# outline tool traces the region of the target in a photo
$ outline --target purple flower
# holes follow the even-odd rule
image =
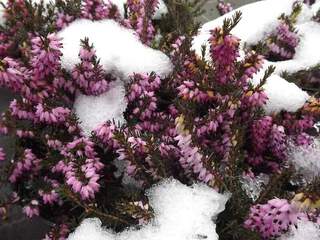
[[[31,218],[35,216],[39,216],[39,202],[36,200],[32,200],[29,205],[24,206],[23,208],[23,212],[27,217]]]
[[[210,44],[210,53],[213,63],[215,70],[215,77],[217,82],[221,84],[225,84],[234,81],[234,77],[236,60],[239,56],[239,46],[240,40],[236,37],[232,35],[223,32],[222,28],[217,28],[211,32],[211,37],[209,40]]]
[[[60,12],[58,13],[57,14],[56,25],[58,30],[60,30],[64,28],[69,25],[73,20],[74,22],[74,16],[71,16],[65,13],[61,12]]]
[[[0,162],[5,160],[6,159],[6,155],[3,148],[0,148]]]
[[[217,8],[221,16],[227,13],[232,11],[233,9],[232,5],[230,4],[232,3],[227,3],[222,0],[219,0],[217,6]]]
[[[97,154],[94,150],[94,143],[89,140],[85,138],[80,138],[68,143],[65,148],[61,150],[61,154],[66,158],[66,161],[61,161],[57,164],[53,170],[53,172],[61,172],[65,175],[66,183],[71,187],[72,191],[79,194],[83,200],[92,199],[95,197],[95,193],[99,192],[100,186],[99,181],[101,177],[99,173],[103,168],[104,166],[96,156]]]
[[[274,124],[270,132],[269,139],[269,148],[274,156],[281,160],[285,160],[286,158],[286,135],[284,131],[284,127],[283,126],[279,126],[275,124]]]
[[[11,183],[15,183],[23,174],[27,172],[36,174],[40,169],[41,168],[40,165],[41,160],[40,160],[33,154],[31,149],[25,149],[21,157],[15,161],[13,166],[14,166],[11,174],[9,178],[9,180]]]
[[[81,12],[83,17],[86,18],[93,20],[99,20],[107,18],[108,14],[107,6],[106,5],[103,0],[85,0],[83,1],[82,2],[82,10]]]
[[[276,199],[269,200],[268,203],[255,205],[251,207],[248,219],[244,223],[245,227],[249,229],[254,230],[260,233],[263,239],[268,239],[280,236],[283,232],[288,230],[290,226],[297,225],[298,220],[306,218],[304,214],[298,212],[298,210],[285,199],[281,199],[275,198]]]
[[[40,103],[36,106],[35,118],[36,116],[36,121],[38,121],[43,123],[54,124],[64,124],[69,116],[70,116],[71,110],[67,108],[60,107],[52,108],[51,109],[47,106],[44,105]]]
[[[59,38],[54,34],[50,34],[44,38],[42,37],[35,37],[31,40],[32,44],[32,55],[31,64],[33,68],[33,75],[36,80],[42,80],[50,75],[56,75],[61,66],[60,59],[62,55],[61,51],[62,45]]]
[[[84,94],[91,95],[99,95],[103,93],[108,90],[109,85],[109,81],[107,79],[107,75],[98,61],[94,51],[93,46],[88,45],[90,40],[86,39],[82,42],[82,46],[80,50],[79,56],[82,62],[76,66],[72,72],[72,76],[75,82],[78,87]]]
[[[272,127],[272,121],[273,123],[272,117],[268,116],[266,116],[256,121],[252,124],[251,135],[253,148],[255,153],[260,154],[261,154],[265,151],[268,146],[268,139],[270,131]]]

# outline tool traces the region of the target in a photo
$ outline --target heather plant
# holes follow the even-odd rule
[[[193,18],[190,23],[184,22],[189,16],[196,16],[202,3],[180,1],[167,3],[168,14],[160,20],[153,19],[159,1],[127,1],[124,17],[113,3],[106,1],[58,1],[48,4],[9,0],[5,7],[5,24],[1,26],[0,63],[0,86],[8,89],[16,94],[9,107],[1,116],[0,133],[15,138],[15,153],[11,161],[4,161],[6,157],[4,150],[0,147],[1,187],[9,185],[13,191],[0,198],[0,216],[4,219],[8,217],[12,204],[20,204],[27,217],[41,216],[52,222],[52,228],[43,239],[66,239],[69,232],[87,217],[98,217],[107,226],[119,231],[129,226],[146,224],[154,215],[144,194],[146,189],[164,179],[172,177],[187,185],[197,182],[201,182],[222,193],[229,192],[231,196],[224,211],[217,217],[217,231],[221,239],[271,239],[285,233],[301,219],[319,223],[319,178],[307,183],[290,162],[287,151],[290,146],[311,146],[318,135],[314,126],[319,120],[319,100],[316,95],[296,112],[283,111],[269,115],[264,112],[263,107],[269,99],[263,87],[275,69],[271,65],[264,73],[257,85],[250,81],[254,75],[263,70],[264,59],[290,59],[300,39],[293,26],[301,5],[295,5],[291,16],[280,16],[278,29],[267,41],[267,52],[253,50],[240,51],[240,39],[230,33],[241,20],[241,13],[237,12],[210,32],[209,49],[204,48],[201,57],[191,50],[192,38],[198,27]],[[56,33],[81,17],[96,21],[107,19],[132,30],[144,44],[160,49],[169,56],[173,66],[171,74],[160,76],[155,73],[136,72],[124,80],[126,108],[124,113],[125,123],[121,124],[112,120],[106,121],[93,130],[89,135],[84,132],[79,119],[73,108],[76,96],[80,94],[98,97],[110,91],[110,87],[117,77],[114,73],[107,73],[100,62],[93,43],[88,38],[80,39],[79,61],[69,72],[61,63],[63,45]],[[269,176],[269,181],[261,187],[258,199],[252,199],[246,192],[242,178],[256,179],[262,174]],[[294,82],[301,75],[290,75]],[[163,34],[159,41],[156,33]],[[210,60],[205,57],[206,50],[209,54]]]
[[[217,9],[219,12],[221,16],[233,10],[233,7],[232,7],[231,3],[227,2],[222,1],[224,0],[219,0],[217,5]]]
[[[263,41],[258,44],[259,45],[253,48],[264,55],[268,60],[273,61],[281,61],[285,60],[292,59],[295,53],[295,49],[299,43],[299,34],[297,30],[296,30],[294,26],[301,11],[301,4],[298,2],[293,5],[292,13],[289,15],[282,14],[279,18],[279,23],[274,33],[269,36]]]

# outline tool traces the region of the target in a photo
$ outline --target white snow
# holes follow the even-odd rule
[[[246,193],[248,197],[249,197],[254,201],[255,201],[259,198],[260,194],[269,181],[269,176],[266,174],[261,174],[259,175],[254,177],[248,176],[242,176],[240,179],[241,185],[242,183],[241,187]]]
[[[89,96],[79,93],[76,98],[74,105],[74,110],[80,122],[80,126],[87,137],[88,137],[95,128],[109,120],[113,120],[117,123],[123,124],[125,121],[123,115],[127,105],[125,98],[125,91],[122,81],[118,80],[110,84],[110,89],[106,92],[98,96]]]
[[[318,0],[311,6],[311,9],[314,15],[318,14],[317,13],[320,9],[320,1]]]
[[[214,220],[219,213],[224,210],[225,204],[228,198],[226,195],[221,195],[214,190],[202,184],[196,184],[191,187],[186,186],[175,180],[171,179],[163,182],[149,190],[147,194],[150,201],[150,205],[154,208],[155,219],[145,226],[138,230],[133,229],[129,229],[119,234],[116,234],[109,230],[101,227],[101,222],[97,219],[88,219],[84,220],[74,233],[69,236],[68,240],[159,240],[196,240],[203,239],[218,240],[218,236],[215,230],[215,225]]]
[[[288,152],[288,158],[290,162],[291,162],[296,169],[298,171],[309,181],[311,181],[316,177],[320,176],[320,139],[315,139],[313,144],[312,145],[307,147],[301,146],[296,146],[292,143],[291,145]]]
[[[172,69],[172,65],[170,59],[162,52],[151,48],[142,44],[132,31],[121,26],[112,20],[93,21],[82,19],[74,22],[60,32],[58,36],[62,38],[63,47],[62,51],[63,55],[61,59],[63,67],[69,71],[80,61],[78,56],[80,49],[80,40],[88,36],[89,42],[93,44],[97,55],[103,68],[107,73],[111,73],[122,81],[128,80],[130,75],[134,73],[146,73],[155,72],[162,77],[170,73]],[[116,121],[124,122],[123,113],[126,107],[126,103],[124,97],[124,91],[123,82],[118,81],[117,85],[104,94],[97,97],[92,96],[78,95],[75,102],[75,111],[81,122],[81,126],[85,134],[87,135],[98,126],[106,121],[114,119]]]
[[[0,4],[0,25],[3,25],[5,21],[4,14],[4,8],[2,4]],[[7,0],[0,0],[0,3],[6,4],[7,2]]]
[[[204,45],[208,46],[207,42],[210,36],[210,31],[217,27],[221,27],[225,18],[230,18],[234,15],[236,11],[242,11],[242,18],[238,25],[230,32],[234,35],[238,37],[244,42],[250,45],[256,43],[269,33],[270,33],[276,28],[278,21],[278,17],[283,13],[290,14],[292,10],[292,5],[295,0],[266,0],[264,1],[259,1],[251,4],[245,5],[218,18],[203,25],[200,30],[198,36],[195,37],[193,43],[193,49],[196,50],[197,54],[201,56],[201,46]]]
[[[163,53],[161,51],[155,50],[141,43],[139,39],[135,36],[134,32],[121,26],[113,20],[90,21],[90,20],[81,19],[75,21],[58,34],[62,39],[63,46],[62,53],[63,55],[61,59],[63,67],[70,71],[73,69],[74,65],[80,62],[78,55],[80,48],[80,40],[88,36],[89,42],[94,45],[97,55],[105,71],[123,79],[127,79],[130,74],[137,73],[149,73],[153,71],[162,77],[166,76],[172,70],[172,65],[169,58]]]
[[[300,42],[297,48],[296,47],[296,52],[293,59],[285,61],[273,62],[268,62],[276,67],[276,73],[280,73],[284,71],[291,73],[311,67],[316,65],[320,63],[320,58],[318,53],[320,50],[319,42],[320,42],[320,23],[309,21],[311,22],[307,22],[297,25],[297,29],[300,36]]]
[[[264,107],[267,114],[276,113],[280,112],[282,110],[286,110],[290,112],[294,112],[301,108],[309,98],[309,95],[305,92],[301,90],[298,86],[293,83],[290,83],[284,79],[277,75],[272,75],[267,81],[267,82],[264,86],[265,92],[268,96],[268,100]]]
[[[300,221],[298,224],[297,228],[293,227],[292,227],[291,231],[280,238],[280,240],[313,240],[320,239],[320,230],[319,225],[310,221]]]
[[[167,14],[168,10],[166,5],[163,0],[160,0],[159,3],[158,7],[153,18],[156,19],[160,19],[162,16],[163,15]],[[111,3],[115,4],[118,8],[121,15],[124,16],[125,10],[124,6],[127,2],[127,0],[110,0]],[[104,0],[107,1],[109,0]]]
[[[281,110],[294,111],[303,106],[304,102],[310,97],[306,93],[293,84],[289,83],[284,79],[280,78],[280,74],[285,71],[291,73],[314,66],[320,63],[320,58],[318,54],[320,50],[320,24],[311,20],[315,8],[320,7],[320,0],[314,5],[311,8],[303,4],[302,12],[298,19],[296,27],[301,38],[295,54],[292,60],[275,62],[265,61],[263,69],[253,77],[252,82],[257,85],[262,77],[264,71],[268,66],[272,65],[276,67],[275,74],[267,80],[267,84],[264,87],[267,93],[269,100],[265,108],[268,113],[277,112]],[[223,25],[223,21],[226,17],[230,18],[237,11],[241,11],[243,15],[242,19],[238,25],[230,32],[241,39],[241,53],[245,45],[252,45],[263,39],[275,30],[278,23],[278,18],[282,13],[289,14],[292,12],[292,5],[297,0],[264,0],[243,6],[219,18],[204,24],[200,30],[198,35],[194,38],[192,47],[199,56],[201,53],[201,46],[206,44],[207,48],[206,59],[210,61],[208,41],[210,34],[210,30]]]

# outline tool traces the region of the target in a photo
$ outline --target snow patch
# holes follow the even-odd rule
[[[320,1],[318,0],[311,6],[311,10],[314,15],[318,14],[317,13],[320,9]]]
[[[191,187],[186,186],[175,180],[172,179],[164,181],[147,192],[151,205],[154,209],[155,219],[149,224],[143,227],[139,230],[129,229],[119,234],[116,234],[109,230],[102,227],[99,219],[88,219],[84,220],[74,233],[69,236],[68,240],[150,240],[196,240],[203,239],[218,240],[218,236],[215,230],[215,224],[213,220],[220,212],[224,210],[225,204],[228,198],[226,195],[222,195],[205,185],[201,184],[196,184]]]
[[[7,0],[1,0],[0,3],[1,3],[0,6],[0,25],[3,25],[5,23],[4,12],[5,10],[2,4],[2,3],[5,4],[7,3]]]
[[[109,120],[113,120],[117,123],[123,124],[125,122],[124,118],[123,113],[126,109],[127,103],[125,99],[125,91],[122,81],[118,80],[115,82],[111,83],[109,90],[102,94],[98,96],[89,96],[79,93],[76,98],[74,105],[74,110],[78,118],[79,118],[80,126],[86,136],[90,136],[91,132],[99,126]]]
[[[264,107],[267,114],[276,113],[280,112],[281,110],[285,110],[290,112],[294,112],[301,108],[310,97],[305,91],[301,90],[298,86],[293,83],[290,83],[284,79],[277,75],[273,75],[268,78],[267,82],[264,86],[265,92],[268,96],[268,100]]]
[[[298,171],[303,174],[303,175],[308,181],[312,181],[314,178],[319,176],[320,174],[320,139],[315,139],[313,144],[310,146],[296,146],[292,144],[292,145],[289,150],[289,154],[288,158],[291,163],[293,164],[297,171]]]
[[[62,52],[63,55],[61,59],[63,67],[70,72],[77,63],[81,62],[78,56],[80,48],[80,40],[88,36],[89,42],[94,45],[98,59],[99,58],[104,70],[109,73],[113,73],[117,77],[124,79],[128,79],[128,77],[134,73],[145,73],[156,72],[159,76],[163,77],[169,74],[173,68],[169,58],[163,53],[161,51],[155,50],[141,43],[133,31],[123,27],[113,20],[92,21],[84,19],[80,19],[73,22],[67,27],[57,34],[62,38],[63,47]]]
[[[313,240],[320,239],[320,229],[318,224],[308,221],[300,221],[298,224],[297,228],[293,227],[289,233],[281,237],[280,240]]]

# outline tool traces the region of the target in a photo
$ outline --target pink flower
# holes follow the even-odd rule
[[[15,60],[9,57],[6,57],[0,61],[0,86],[9,88],[16,92],[21,91],[25,86],[24,78],[29,75],[29,73],[26,68],[22,66],[23,65],[16,60]]]
[[[108,77],[97,59],[93,46],[89,46],[89,41],[86,37],[86,39],[82,41],[79,56],[82,62],[76,66],[72,72],[72,76],[79,89],[85,94],[90,95],[99,95],[103,93],[108,90],[109,85],[109,81],[113,80],[110,75]]]
[[[10,176],[9,179],[10,182],[13,183],[17,181],[19,177],[20,177],[26,172],[36,173],[39,171],[40,167],[40,163],[41,161],[33,154],[31,149],[25,149],[24,152],[20,158],[14,162],[14,167]]]
[[[254,149],[255,153],[259,154],[263,153],[266,149],[268,145],[268,137],[271,130],[273,119],[272,121],[272,117],[268,116],[266,116],[258,120],[253,122],[251,133],[253,149]]]
[[[5,160],[6,159],[6,155],[3,148],[0,147],[0,162]]]
[[[276,237],[280,236],[283,232],[288,230],[290,226],[297,225],[298,220],[306,218],[304,214],[298,212],[298,210],[285,199],[281,199],[275,198],[276,199],[269,200],[268,203],[255,205],[251,207],[249,216],[244,224],[246,228],[257,231],[260,233],[263,239],[267,239]]]
[[[59,38],[54,34],[50,34],[44,38],[42,37],[35,37],[31,40],[32,44],[32,55],[31,64],[33,68],[33,75],[36,80],[42,80],[50,75],[55,75],[59,70],[61,65],[60,61],[62,44]]]
[[[43,123],[54,124],[62,124],[66,122],[71,113],[71,110],[67,108],[60,107],[52,108],[51,109],[43,104],[39,103],[36,107],[36,113],[35,111],[36,120]]]
[[[216,28],[211,32],[210,45],[211,43],[210,50],[210,54],[214,64],[216,81],[221,84],[225,84],[234,81],[235,66],[236,60],[239,56],[239,46],[240,40],[236,37],[227,33],[223,33],[221,28]]]
[[[180,134],[174,139],[178,141],[178,146],[180,150],[180,157],[179,162],[182,167],[186,172],[188,174],[192,173],[195,174],[200,181],[207,183],[213,180],[213,176],[211,172],[207,170],[204,164],[205,157],[200,153],[199,154],[199,150],[197,147],[193,147],[192,144],[191,135],[187,134],[188,135]]]
[[[24,206],[23,208],[23,212],[27,217],[31,218],[35,216],[39,216],[39,208],[38,206],[39,204],[37,200],[32,200],[29,205]]]
[[[269,148],[274,156],[281,160],[285,160],[286,158],[286,135],[284,131],[284,127],[283,126],[279,126],[275,124],[274,124],[270,132],[269,139],[270,137]]]
[[[61,154],[65,156],[67,162],[65,163],[62,161],[58,163],[54,169],[54,171],[60,171],[65,174],[66,182],[76,194],[78,192],[83,200],[92,199],[95,197],[95,193],[99,191],[101,185],[97,182],[101,179],[100,178],[99,172],[103,169],[104,165],[100,161],[100,159],[96,157],[97,153],[93,150],[94,143],[89,140],[85,138],[79,138],[67,144],[66,148],[61,150]]]
[[[82,10],[81,12],[83,17],[86,18],[93,20],[99,20],[107,18],[108,14],[108,10],[107,6],[104,2],[103,0],[86,0],[82,1]]]
[[[129,14],[129,24],[136,32],[142,42],[146,44],[150,44],[153,39],[155,35],[155,29],[152,22],[152,17],[154,14],[156,9],[157,9],[159,2],[158,0],[153,0],[143,1],[145,0],[138,1],[132,0],[128,0],[127,3]]]
[[[57,14],[56,25],[59,31],[60,30],[64,28],[70,24],[74,19],[74,16],[71,16],[62,12],[60,12]]]
[[[226,3],[222,0],[219,0],[218,3],[217,8],[221,16],[233,10],[233,8],[231,4],[230,3]]]
[[[50,231],[46,234],[45,238],[41,240],[66,240],[70,231],[69,226],[65,224],[58,224],[54,226],[53,226]]]

